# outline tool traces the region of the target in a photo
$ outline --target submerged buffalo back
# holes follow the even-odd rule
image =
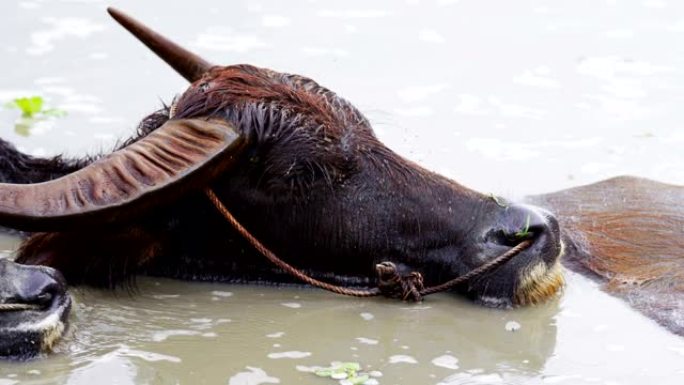
[[[547,208],[556,213],[564,229],[564,240],[566,244],[565,264],[573,270],[598,276],[604,284],[604,289],[626,299],[630,304],[675,332],[684,336],[684,188],[635,177],[619,177],[594,184],[530,198],[532,202]]]

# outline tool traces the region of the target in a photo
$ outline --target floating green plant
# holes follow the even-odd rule
[[[24,136],[28,136],[32,127],[36,122],[53,117],[61,117],[66,115],[66,111],[56,108],[45,108],[45,104],[44,99],[40,96],[29,96],[16,98],[5,104],[6,108],[21,110],[22,115],[15,123],[15,132],[20,135]]]
[[[60,117],[66,115],[66,111],[55,108],[44,109],[45,104],[43,98],[39,96],[31,96],[29,97],[22,97],[16,98],[6,104],[6,108],[14,108],[19,109],[22,113],[22,117],[26,118],[47,117],[55,116],[56,117]]]
[[[378,377],[382,374],[376,371],[368,373],[361,372],[361,365],[356,362],[335,362],[329,367],[315,369],[313,373],[320,377],[324,377],[338,380],[341,385],[363,385],[378,384],[377,380],[370,377]]]
[[[527,216],[526,223],[523,229],[522,230],[515,233],[515,237],[518,239],[525,239],[530,237],[531,236],[531,232],[529,231],[530,225],[530,215],[528,214]]]

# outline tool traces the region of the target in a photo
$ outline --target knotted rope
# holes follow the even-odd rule
[[[357,297],[372,297],[381,295],[391,298],[398,298],[406,301],[411,300],[419,303],[424,296],[448,290],[473,278],[500,266],[532,245],[533,241],[529,239],[524,240],[517,245],[501,255],[461,276],[436,286],[425,288],[423,284],[423,276],[417,271],[404,276],[400,275],[394,263],[390,262],[383,262],[375,266],[378,277],[378,287],[367,289],[351,289],[320,281],[307,275],[279,258],[240,224],[211,189],[206,189],[205,193],[214,206],[233,227],[239,233],[260,253],[276,266],[291,275],[307,284],[339,294]]]

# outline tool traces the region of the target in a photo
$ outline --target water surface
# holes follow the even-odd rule
[[[684,103],[684,5],[671,1],[451,1],[214,1],[172,2],[167,1],[0,1],[1,104],[17,96],[43,95],[50,106],[68,110],[68,117],[23,124],[16,111],[0,109],[0,136],[34,155],[95,153],[113,147],[117,139],[132,133],[139,119],[182,91],[187,84],[110,20],[103,9],[115,4],[218,64],[247,63],[308,75],[352,101],[370,118],[381,140],[403,155],[478,190],[515,197],[570,187],[622,174],[643,176],[684,185],[682,110]],[[684,380],[684,340],[665,331],[581,277],[570,273],[564,297],[544,306],[508,311],[485,309],[449,295],[436,295],[420,305],[345,298],[309,289],[235,286],[140,278],[134,295],[82,289],[75,292],[74,327],[55,355],[30,363],[0,363],[0,384],[89,384],[103,382],[125,384],[324,384],[332,382],[301,371],[306,366],[325,365],[334,360],[357,361],[383,373],[380,384],[481,384],[502,383],[557,384],[681,384]],[[16,238],[0,235],[0,249],[6,255],[16,244]]]

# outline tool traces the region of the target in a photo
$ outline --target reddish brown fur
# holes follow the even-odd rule
[[[626,299],[630,304],[675,332],[684,335],[684,205],[684,187],[670,185],[634,177],[621,177],[598,183],[532,198],[533,202],[549,208],[555,212],[564,228],[564,237],[568,247],[563,262],[574,270],[595,274],[603,283],[604,290]]]

